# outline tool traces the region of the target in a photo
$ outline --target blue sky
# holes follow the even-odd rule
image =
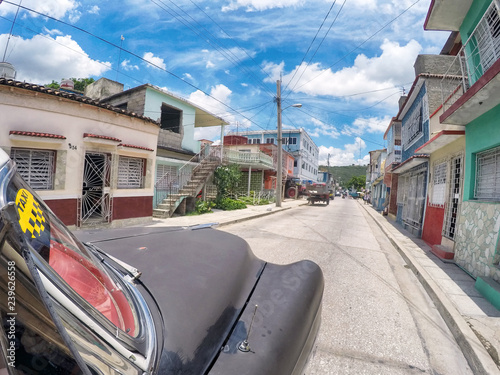
[[[7,61],[15,66],[18,80],[41,84],[68,78],[104,77],[122,82],[128,89],[148,82],[185,98],[228,121],[227,131],[277,129],[276,81],[282,77],[283,108],[301,102],[302,108],[286,108],[283,112],[283,129],[304,127],[320,149],[320,164],[326,165],[328,156],[331,165],[367,164],[369,151],[385,147],[383,136],[391,118],[397,114],[397,103],[404,90],[408,92],[414,79],[413,64],[418,54],[439,54],[449,34],[445,32],[423,31],[423,25],[431,0],[217,0],[213,1],[181,0],[96,0],[23,0],[13,26],[19,0],[4,0],[0,5],[0,51]],[[220,128],[197,129],[196,137],[217,141],[220,137]],[[12,35],[6,48],[11,27]]]

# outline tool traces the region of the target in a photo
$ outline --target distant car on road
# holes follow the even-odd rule
[[[149,375],[160,374],[302,374],[314,344],[320,325],[324,281],[321,270],[314,262],[302,261],[289,265],[271,264],[257,258],[243,239],[208,227],[184,228],[129,228],[117,230],[92,230],[79,232],[80,239],[74,236],[17,173],[15,165],[5,153],[0,150],[0,307],[3,323],[0,338],[5,345],[0,356],[0,373],[23,374]]]

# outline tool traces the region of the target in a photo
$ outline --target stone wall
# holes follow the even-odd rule
[[[475,277],[480,276],[489,277],[493,277],[496,281],[500,281],[500,271],[498,268],[500,257],[498,253],[498,236],[500,228],[500,205],[480,202],[469,201],[461,202],[461,208],[457,226],[455,249],[455,262]]]

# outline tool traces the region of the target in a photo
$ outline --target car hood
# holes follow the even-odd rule
[[[113,256],[137,268],[143,274],[139,279],[149,290],[161,311],[164,331],[159,372],[194,374],[204,373],[220,351],[224,343],[237,321],[266,263],[256,258],[250,250],[248,244],[239,237],[209,228],[200,229],[178,228],[142,228],[89,231],[80,231],[76,233],[81,240],[88,241]]]

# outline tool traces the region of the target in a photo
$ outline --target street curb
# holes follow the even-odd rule
[[[282,211],[291,209],[293,207],[288,207],[284,208],[282,207],[281,209],[268,211],[261,213],[245,217],[240,218],[218,223],[218,226],[223,226],[227,225],[246,221],[270,215]]]
[[[437,284],[426,271],[405,248],[390,232],[382,221],[382,216],[375,211],[361,205],[381,229],[386,234],[390,241],[410,267],[430,297],[455,338],[470,366],[474,374],[500,374],[500,370],[478,338],[462,316]]]
[[[249,216],[231,220],[223,222],[218,223],[218,227],[223,226],[231,224],[233,224],[250,220],[270,215],[276,213],[294,208],[295,207],[282,207],[280,208]],[[305,205],[307,205],[307,203],[303,203],[296,206],[299,207]]]

